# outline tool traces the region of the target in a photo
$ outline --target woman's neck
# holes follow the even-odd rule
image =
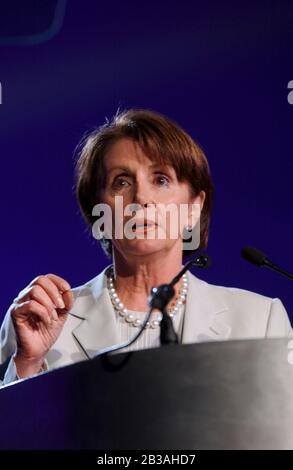
[[[126,308],[131,310],[142,311],[146,311],[149,309],[147,301],[152,287],[171,282],[171,281],[181,269],[182,265],[182,252],[166,254],[162,255],[158,254],[147,259],[139,258],[130,259],[122,257],[118,252],[114,253],[113,261],[114,267],[115,288],[119,297]],[[181,280],[175,286],[176,296],[179,292],[181,288]]]

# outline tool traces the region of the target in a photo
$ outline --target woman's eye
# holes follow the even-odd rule
[[[129,186],[129,182],[126,179],[118,178],[116,179],[115,179],[112,185],[112,188],[117,189],[121,189]]]
[[[156,180],[158,184],[164,186],[164,185],[168,185],[169,183],[169,178],[163,175],[160,175],[156,177]]]

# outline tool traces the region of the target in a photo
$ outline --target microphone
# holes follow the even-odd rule
[[[178,343],[178,338],[173,325],[172,319],[167,312],[166,307],[175,294],[174,286],[183,275],[187,271],[191,265],[201,268],[208,268],[211,264],[211,257],[205,254],[203,255],[198,255],[187,263],[179,273],[173,279],[170,284],[165,284],[152,288],[150,297],[149,297],[148,301],[150,308],[148,313],[141,327],[135,335],[129,340],[121,344],[116,344],[116,345],[104,348],[96,353],[93,358],[104,356],[110,353],[116,352],[133,344],[140,336],[143,332],[147,324],[150,320],[153,310],[157,307],[162,313],[162,319],[160,325],[161,329],[160,336],[161,344],[174,344]],[[84,349],[83,349],[88,359],[90,359],[90,357]]]
[[[173,279],[170,284],[165,284],[152,288],[148,303],[152,310],[156,308],[160,310],[162,314],[162,319],[160,323],[160,338],[161,344],[178,344],[178,337],[174,329],[172,318],[168,315],[166,307],[175,294],[174,286],[189,268],[192,265],[202,268],[208,268],[211,264],[211,257],[205,254],[203,255],[198,255],[187,263],[183,268]]]
[[[241,256],[247,261],[260,267],[266,267],[275,271],[282,274],[283,275],[292,280],[293,279],[293,275],[287,271],[286,271],[279,266],[275,264],[270,260],[267,257],[264,253],[257,249],[253,247],[245,246],[247,247],[242,248],[241,252]]]

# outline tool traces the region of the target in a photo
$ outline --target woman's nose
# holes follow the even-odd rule
[[[152,193],[147,186],[147,183],[140,183],[142,184],[137,184],[133,195],[133,202],[138,204],[144,207],[146,207],[151,203],[153,195]]]

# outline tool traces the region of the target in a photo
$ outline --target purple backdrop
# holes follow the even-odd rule
[[[208,253],[213,257],[213,266],[200,276],[215,284],[240,287],[282,299],[293,321],[293,301],[290,282],[273,273],[250,266],[239,257],[242,245],[249,244],[262,248],[272,259],[293,271],[293,260],[291,248],[292,204],[292,136],[293,108],[288,99],[288,82],[293,79],[293,6],[292,1],[184,1],[179,2],[159,1],[138,2],[133,0],[105,2],[91,0],[63,2],[43,1],[39,12],[36,1],[16,2],[1,1],[0,32],[0,80],[2,91],[0,111],[1,185],[1,278],[0,319],[18,292],[38,274],[52,272],[62,276],[75,286],[96,275],[108,262],[101,249],[88,233],[79,213],[73,190],[74,159],[73,152],[84,132],[104,122],[105,116],[111,117],[118,108],[143,107],[154,109],[174,119],[196,138],[205,150],[210,161],[216,192]]]

